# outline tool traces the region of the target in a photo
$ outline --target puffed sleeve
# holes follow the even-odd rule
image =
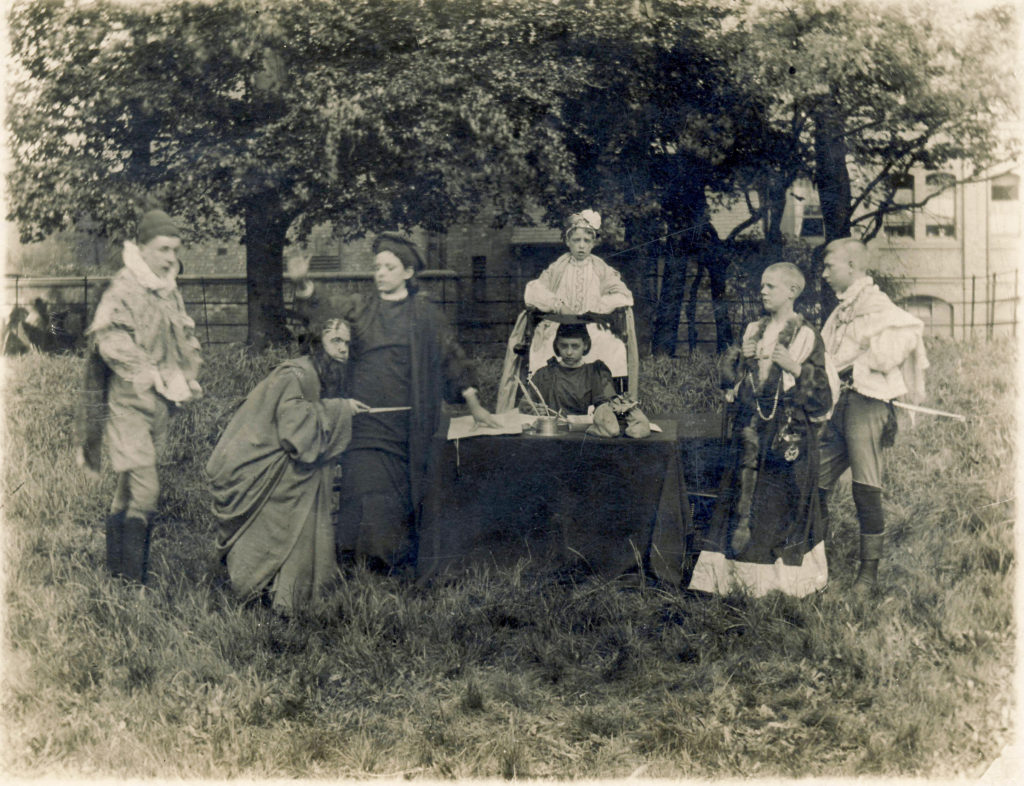
[[[601,290],[600,304],[603,310],[609,311],[622,307],[632,306],[634,302],[632,294],[621,278],[619,272],[606,264],[602,263],[599,274]]]
[[[538,278],[527,283],[524,292],[524,303],[529,307],[538,309],[543,312],[553,313],[558,311],[563,305],[561,300],[555,293],[554,272],[556,262],[544,270]]]
[[[611,399],[615,396],[615,391],[611,371],[603,361],[598,360],[593,363],[594,368],[591,392],[592,402],[595,406]]]
[[[901,365],[916,348],[918,339],[922,332],[920,327],[912,326],[904,327],[890,327],[878,333],[870,338],[868,350],[854,361],[854,365],[862,364],[871,370],[887,373]]]

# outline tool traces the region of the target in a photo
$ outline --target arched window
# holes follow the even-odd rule
[[[944,172],[928,173],[925,180],[928,196],[927,201],[922,211],[925,218],[925,232],[927,237],[943,237],[952,238],[956,236],[956,222],[955,205],[956,179],[954,175]]]
[[[939,298],[925,295],[914,295],[903,299],[900,303],[901,307],[924,322],[924,335],[953,337],[953,308],[951,304]]]

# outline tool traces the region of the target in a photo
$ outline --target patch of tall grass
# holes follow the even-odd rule
[[[145,591],[122,585],[104,575],[102,519],[113,487],[110,471],[93,480],[73,467],[71,433],[81,359],[39,356],[10,359],[6,370],[3,485],[5,594],[4,767],[15,776],[229,778],[283,777],[536,778],[904,775],[977,776],[1011,738],[1014,555],[1015,348],[1014,343],[931,343],[930,405],[970,415],[966,424],[920,416],[886,455],[888,536],[880,596],[871,604],[850,603],[847,593],[856,561],[856,523],[848,490],[834,494],[828,550],[832,583],[812,598],[695,597],[676,587],[647,585],[628,578],[549,582],[521,564],[503,571],[481,568],[427,588],[357,569],[342,574],[320,606],[290,620],[232,598],[212,549],[214,530],[201,469],[236,403],[282,356],[253,357],[238,348],[208,352],[202,380],[208,396],[179,413],[173,424],[153,551],[152,581]],[[641,401],[648,412],[708,410],[717,406],[712,361],[701,357],[647,360],[642,365]],[[480,360],[484,401],[493,401],[499,363]]]

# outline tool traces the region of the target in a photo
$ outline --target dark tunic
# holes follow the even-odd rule
[[[615,393],[611,373],[607,366],[600,360],[590,363],[585,363],[575,368],[568,368],[559,364],[556,358],[551,358],[547,365],[535,372],[532,378],[533,383],[540,392],[547,406],[554,410],[570,414],[585,414],[591,405],[595,406],[614,397]],[[535,391],[530,392],[536,398]]]
[[[416,293],[399,302],[386,301],[377,296],[352,295],[333,298],[315,296],[305,301],[295,301],[298,308],[310,315],[321,307],[348,318],[352,325],[351,358],[348,367],[348,395],[372,407],[412,406],[409,412],[357,416],[354,420],[352,443],[342,462],[342,495],[337,532],[339,549],[396,563],[413,557],[432,436],[440,426],[442,402],[464,403],[461,392],[474,384],[469,364],[442,312],[423,294]]]
[[[819,466],[818,421],[830,411],[833,397],[825,369],[825,355],[822,340],[815,330],[812,348],[794,385],[787,391],[780,386],[781,368],[775,363],[760,385],[755,375],[744,371],[732,412],[732,430],[729,452],[714,513],[689,587],[703,591],[725,592],[737,583],[756,596],[776,589],[799,597],[823,587],[827,579],[824,545],[825,532],[817,495]],[[737,553],[731,546],[738,523],[749,519],[750,539]],[[814,330],[804,322],[801,329]]]

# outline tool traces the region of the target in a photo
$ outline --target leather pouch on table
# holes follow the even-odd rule
[[[621,431],[618,418],[609,401],[601,404],[595,409],[593,417],[593,424],[587,428],[586,433],[597,436],[606,437],[615,437],[619,435]]]

